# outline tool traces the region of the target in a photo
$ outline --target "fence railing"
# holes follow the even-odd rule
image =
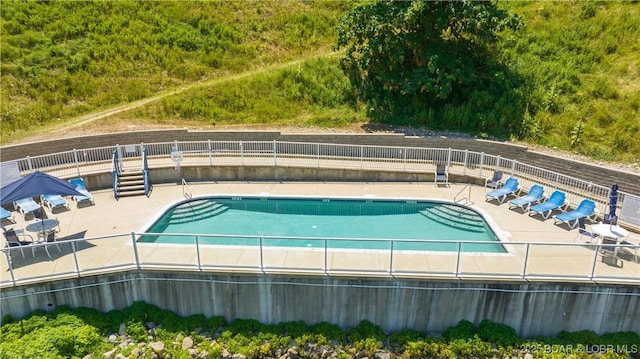
[[[545,186],[548,195],[555,189],[565,191],[569,205],[575,206],[586,197],[598,203],[598,210],[602,215],[608,212],[610,188],[509,159],[483,153],[457,149],[336,144],[266,141],[173,141],[175,142],[137,144],[75,150],[39,156],[27,157],[15,161],[23,175],[38,170],[52,173],[62,178],[110,172],[112,155],[116,155],[119,169],[125,170],[132,167],[139,167],[143,149],[146,149],[148,168],[176,167],[172,153],[179,148],[181,166],[199,166],[238,165],[242,166],[263,165],[322,168],[332,168],[413,172],[435,172],[436,163],[446,163],[450,174],[470,175],[482,178],[490,177],[495,169],[518,178],[525,191],[535,183]],[[619,190],[617,207],[622,208],[628,193]],[[622,225],[625,220],[620,218]]]
[[[52,279],[60,279],[138,269],[173,269],[194,270],[203,272],[226,270],[260,273],[286,273],[334,275],[355,274],[366,275],[435,277],[456,279],[537,280],[559,280],[640,284],[640,277],[636,275],[621,276],[622,271],[610,271],[613,263],[616,267],[622,253],[632,259],[634,246],[618,244],[533,242],[500,242],[507,249],[506,253],[482,253],[482,247],[495,248],[497,241],[468,241],[373,239],[297,237],[202,235],[172,233],[171,237],[180,237],[183,244],[171,246],[171,256],[166,256],[166,249],[151,243],[138,243],[142,236],[149,238],[168,234],[132,233],[101,237],[68,240],[46,244],[35,244],[22,249],[38,254],[42,246],[49,246],[52,264],[40,270],[28,265],[21,265],[21,247],[1,249],[7,262],[9,275],[0,278],[0,287],[14,286]],[[425,257],[435,254],[426,246],[445,245],[449,247],[437,254],[447,259],[426,264]],[[358,250],[358,261],[354,264],[354,250],[345,249],[344,241],[358,242],[358,247],[374,247],[378,249],[364,251]],[[541,260],[551,254],[559,262],[564,256],[571,266],[548,266],[548,260]],[[117,247],[119,255],[115,257],[100,255],[104,250],[104,246]],[[228,241],[229,237],[243,240],[242,251],[235,245],[223,245],[218,242]],[[304,247],[282,246],[289,241],[312,243]],[[416,245],[425,246],[425,251],[415,250]],[[283,255],[283,251],[290,251],[292,255]],[[402,250],[409,247],[414,250]]]

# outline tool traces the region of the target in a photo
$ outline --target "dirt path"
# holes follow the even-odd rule
[[[330,52],[332,53],[315,54],[284,63],[280,63],[241,73],[199,81],[168,90],[151,97],[128,103],[115,106],[108,109],[87,114],[66,120],[58,124],[54,124],[35,131],[29,135],[12,141],[3,141],[3,145],[31,142],[35,142],[47,139],[53,139],[108,132],[133,131],[168,128],[175,128],[179,126],[126,123],[119,121],[115,121],[109,126],[91,126],[94,122],[161,100],[166,97],[176,95],[185,91],[235,81],[261,73],[265,73],[297,65],[312,58],[324,58],[336,56],[340,52]],[[189,123],[188,126],[200,129],[239,129],[239,126],[210,126]],[[258,129],[267,129],[263,126],[254,126]],[[355,127],[345,132],[354,131]],[[271,125],[268,129],[275,129]],[[285,131],[290,127],[284,127]],[[293,128],[297,130],[302,128]]]

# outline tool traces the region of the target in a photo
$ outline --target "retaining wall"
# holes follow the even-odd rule
[[[386,331],[397,332],[406,327],[425,332],[441,332],[465,319],[477,324],[485,318],[514,327],[522,337],[548,336],[555,335],[562,330],[574,331],[586,329],[600,333],[622,331],[640,331],[640,288],[606,285],[558,283],[513,282],[440,281],[396,278],[365,278],[314,276],[288,276],[253,274],[217,274],[171,271],[132,271],[100,276],[79,278],[3,289],[0,302],[2,313],[20,317],[36,309],[47,310],[61,305],[91,307],[104,312],[129,306],[135,301],[141,300],[175,312],[182,316],[201,313],[207,316],[222,315],[229,321],[236,318],[255,319],[265,324],[301,320],[310,325],[323,321],[336,324],[344,328],[354,327],[362,320],[366,319],[380,326]]]

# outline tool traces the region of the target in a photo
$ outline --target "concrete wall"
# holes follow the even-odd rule
[[[221,315],[230,320],[237,318],[254,319],[267,323],[302,320],[309,324],[327,321],[348,329],[366,318],[387,331],[396,332],[406,327],[426,332],[441,332],[464,318],[478,324],[483,318],[506,324],[516,329],[521,336],[555,335],[561,330],[573,331],[587,329],[600,333],[622,331],[640,331],[640,288],[595,284],[438,281],[396,278],[360,278],[317,276],[287,276],[252,274],[227,274],[149,271],[132,272],[81,278],[3,289],[0,302],[2,314],[20,317],[36,309],[50,309],[60,305],[92,307],[104,312],[114,309],[122,309],[140,300],[171,310],[182,316],[201,313],[207,316]]]
[[[406,136],[398,133],[378,134],[282,134],[276,131],[189,131],[183,129],[115,133],[62,139],[1,147],[0,161],[4,161],[77,149],[113,146],[117,144],[135,144],[143,142],[151,143],[181,141],[279,141],[368,145],[444,148],[451,148],[485,153],[519,161],[531,165],[553,171],[608,187],[614,182],[618,183],[623,191],[640,195],[640,174],[636,172],[614,170],[562,157],[553,156],[533,151],[524,146],[502,142],[472,139],[462,139],[439,137],[426,137]]]

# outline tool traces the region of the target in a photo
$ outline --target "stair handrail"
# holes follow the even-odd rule
[[[143,170],[144,190],[144,194],[148,197],[150,192],[151,184],[150,186],[149,174],[149,170],[147,156],[146,147],[143,145],[141,145],[141,150],[142,164]]]
[[[472,204],[474,203],[470,200],[471,196],[471,184],[466,184],[454,197],[454,203],[458,203],[464,201],[464,204]],[[464,194],[465,190],[467,190],[466,195]],[[459,196],[463,196],[461,197],[459,199]]]
[[[119,177],[121,172],[121,168],[119,164],[120,163],[119,159],[118,146],[120,145],[116,145],[116,147],[113,152],[112,159],[112,169],[111,173],[112,177],[112,183],[114,194],[114,198],[117,200],[119,196],[118,189],[118,185]]]
[[[188,199],[194,198],[193,197],[193,189],[184,178],[181,180],[182,188],[182,192],[184,197]],[[188,187],[188,189],[185,189],[185,187]]]

